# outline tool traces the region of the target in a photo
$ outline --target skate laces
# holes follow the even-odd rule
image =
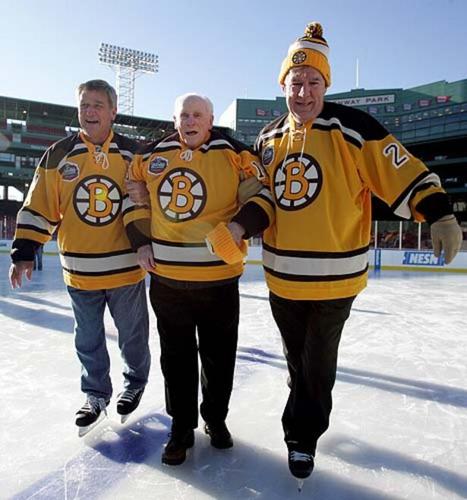
[[[88,395],[87,400],[83,408],[87,407],[94,413],[98,413],[98,411],[102,411],[106,412],[106,405],[107,407],[105,400],[92,395]]]
[[[138,389],[126,389],[117,397],[119,397],[119,401],[125,401],[132,402],[134,398],[138,395],[141,390],[142,389],[136,388]]]
[[[291,451],[290,454],[290,459],[291,461],[295,461],[310,462],[314,458],[312,454],[308,453],[301,452],[295,451]]]

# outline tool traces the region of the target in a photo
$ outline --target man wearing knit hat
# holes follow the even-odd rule
[[[335,381],[339,340],[355,296],[366,287],[371,223],[371,192],[384,200],[398,216],[430,223],[435,256],[444,251],[445,263],[451,262],[460,248],[462,235],[438,176],[431,172],[371,116],[359,110],[323,100],[331,81],[327,44],[319,23],[312,23],[306,27],[305,35],[292,44],[280,70],[279,81],[284,92],[289,112],[266,126],[259,135],[255,146],[269,179],[270,190],[265,188],[246,203],[228,226],[231,231],[233,244],[263,231],[263,263],[270,294],[271,309],[281,334],[290,377],[290,393],[282,417],[290,472],[301,480],[311,475],[318,438],[328,429],[332,401],[331,392]],[[226,247],[225,243],[214,248],[221,258]]]

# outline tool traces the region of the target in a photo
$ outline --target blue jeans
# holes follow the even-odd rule
[[[78,357],[82,365],[81,376],[81,389],[84,393],[109,400],[112,394],[112,386],[110,378],[110,360],[106,345],[104,322],[104,311],[107,304],[118,332],[118,343],[124,364],[123,374],[124,378],[124,387],[130,389],[141,388],[145,386],[148,380],[150,364],[149,335],[149,322],[145,286],[145,281],[143,280],[137,284],[102,290],[83,290],[68,286],[67,288],[70,296],[75,319],[75,345]]]

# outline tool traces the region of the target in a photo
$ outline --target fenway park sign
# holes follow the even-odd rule
[[[362,106],[374,104],[390,104],[395,102],[395,97],[393,93],[389,95],[379,95],[360,97],[350,98],[334,99],[330,99],[330,101],[342,104],[349,106]]]

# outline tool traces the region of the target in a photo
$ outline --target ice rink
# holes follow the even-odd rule
[[[85,400],[79,389],[79,366],[73,347],[73,319],[57,256],[45,256],[44,270],[38,273],[19,291],[11,291],[7,278],[9,256],[0,253],[0,363],[1,383],[0,498],[22,499],[306,499],[345,500],[420,499],[467,499],[467,274],[381,272],[371,276],[368,288],[357,298],[342,337],[331,427],[318,444],[315,470],[299,494],[297,484],[288,471],[280,419],[286,396],[286,368],[279,335],[270,313],[261,266],[248,265],[241,283],[241,319],[235,384],[228,421],[236,445],[228,451],[212,449],[200,426],[196,432],[196,443],[184,465],[176,467],[163,466],[159,458],[171,424],[164,410],[163,386],[159,363],[159,345],[152,312],[152,372],[142,403],[125,425],[118,424],[114,397],[109,408],[109,418],[84,438],[78,438],[73,415]],[[107,323],[115,396],[121,389],[121,364],[116,343],[116,332],[109,317]]]

